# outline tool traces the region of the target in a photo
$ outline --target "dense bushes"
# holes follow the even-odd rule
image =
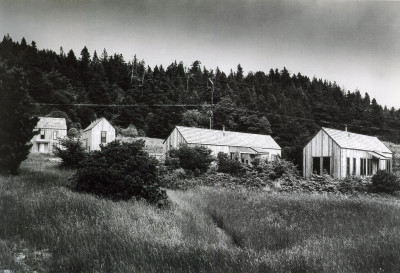
[[[170,151],[169,157],[171,158],[170,161],[174,158],[179,159],[179,166],[185,170],[192,172],[197,175],[204,173],[207,171],[214,159],[211,155],[211,150],[207,148],[200,146],[191,147],[187,145],[181,145],[178,149],[174,149]]]
[[[396,191],[400,190],[400,185],[396,175],[395,175],[384,170],[378,170],[376,174],[372,177],[371,191],[373,192],[380,193],[380,192],[385,193],[392,193]]]
[[[230,159],[227,153],[219,152],[217,156],[217,167],[219,172],[226,173],[234,175],[237,175],[242,173],[246,170],[245,169],[241,163],[239,161]]]
[[[66,167],[79,167],[84,159],[86,158],[86,152],[84,147],[82,143],[79,138],[70,137],[64,138],[59,140],[59,146],[54,146],[54,154],[62,159],[61,166]]]
[[[140,199],[144,199],[151,203],[161,206],[167,204],[167,197],[166,192],[160,189],[160,183],[157,171],[157,160],[151,157],[143,150],[144,146],[144,141],[140,140],[132,143],[121,143],[117,141],[111,142],[107,146],[101,147],[101,151],[95,151],[88,155],[86,159],[82,162],[81,166],[74,178],[74,183],[73,188],[76,190],[91,193],[116,200],[127,200],[133,198]]]

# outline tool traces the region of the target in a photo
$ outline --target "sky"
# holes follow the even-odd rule
[[[268,71],[272,68],[282,69],[286,67],[290,73],[325,79],[351,91],[359,90],[362,94],[366,92],[380,104],[400,109],[400,1],[321,1],[212,0],[0,0],[0,35],[10,34],[11,38],[20,41],[24,36],[28,42],[35,41],[39,49],[51,49],[58,53],[61,45],[66,53],[72,48],[77,56],[85,45],[93,55],[95,49],[100,55],[104,48],[110,54],[121,53],[126,61],[132,60],[135,55],[152,67],[162,64],[164,68],[176,60],[189,66],[197,59],[208,69],[215,70],[217,66],[227,74],[240,63],[245,72]]]

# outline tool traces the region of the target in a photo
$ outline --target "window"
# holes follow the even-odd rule
[[[389,172],[391,172],[391,160],[386,160],[386,170]]]
[[[313,157],[313,173],[320,174],[321,174],[320,161],[320,157]]]
[[[356,174],[356,158],[353,158],[353,170],[352,175],[355,176]]]
[[[347,159],[346,164],[347,162],[346,169],[346,175],[349,176],[350,176],[350,159],[348,156]]]
[[[106,133],[108,132],[104,131],[101,131],[101,143],[106,143]]]
[[[58,131],[53,131],[53,140],[57,140],[58,138]]]
[[[360,174],[361,176],[365,176],[366,174],[366,159],[364,158],[360,158]]]
[[[323,157],[323,172],[327,174],[330,174],[330,157]]]
[[[45,139],[45,131],[46,130],[42,129],[40,131],[40,139]]]
[[[241,162],[244,163],[244,158],[241,158]]]
[[[367,175],[372,175],[372,161],[371,159],[367,159]]]

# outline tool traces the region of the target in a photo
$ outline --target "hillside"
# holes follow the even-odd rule
[[[0,271],[25,272],[226,272],[400,272],[400,266],[400,210],[398,197],[348,196],[332,194],[307,194],[297,192],[293,194],[273,192],[238,190],[213,187],[200,187],[186,191],[167,191],[172,204],[169,208],[159,209],[143,202],[127,201],[116,202],[91,195],[74,192],[66,188],[71,171],[59,169],[55,163],[42,156],[31,155],[21,166],[21,174],[17,177],[0,176]]]
[[[132,60],[125,60],[121,54],[108,55],[107,50],[91,55],[85,46],[78,55],[71,50],[66,52],[61,48],[59,53],[48,50],[38,50],[35,41],[29,43],[24,39],[20,42],[15,42],[7,34],[0,44],[0,65],[10,68],[22,66],[29,84],[29,93],[36,105],[38,115],[55,114],[68,117],[68,125],[85,128],[96,116],[106,116],[113,124],[123,127],[133,124],[149,137],[165,138],[175,125],[183,125],[209,127],[209,117],[212,112],[213,128],[222,128],[223,124],[228,129],[234,131],[271,134],[283,149],[283,156],[300,165],[302,148],[307,141],[322,126],[341,129],[347,124],[349,131],[379,136],[381,139],[400,144],[399,130],[392,128],[400,128],[400,110],[384,108],[366,93],[362,95],[359,91],[351,92],[342,89],[337,83],[321,79],[305,77],[300,73],[293,73],[286,69],[251,72],[245,75],[241,66],[228,73],[203,67],[200,61],[195,61],[191,64],[173,62],[167,67],[160,66],[150,67],[136,57]]]

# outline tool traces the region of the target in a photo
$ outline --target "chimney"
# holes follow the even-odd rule
[[[223,124],[223,134],[225,137],[225,126]]]
[[[345,132],[349,131],[347,129],[347,125],[345,125]]]

